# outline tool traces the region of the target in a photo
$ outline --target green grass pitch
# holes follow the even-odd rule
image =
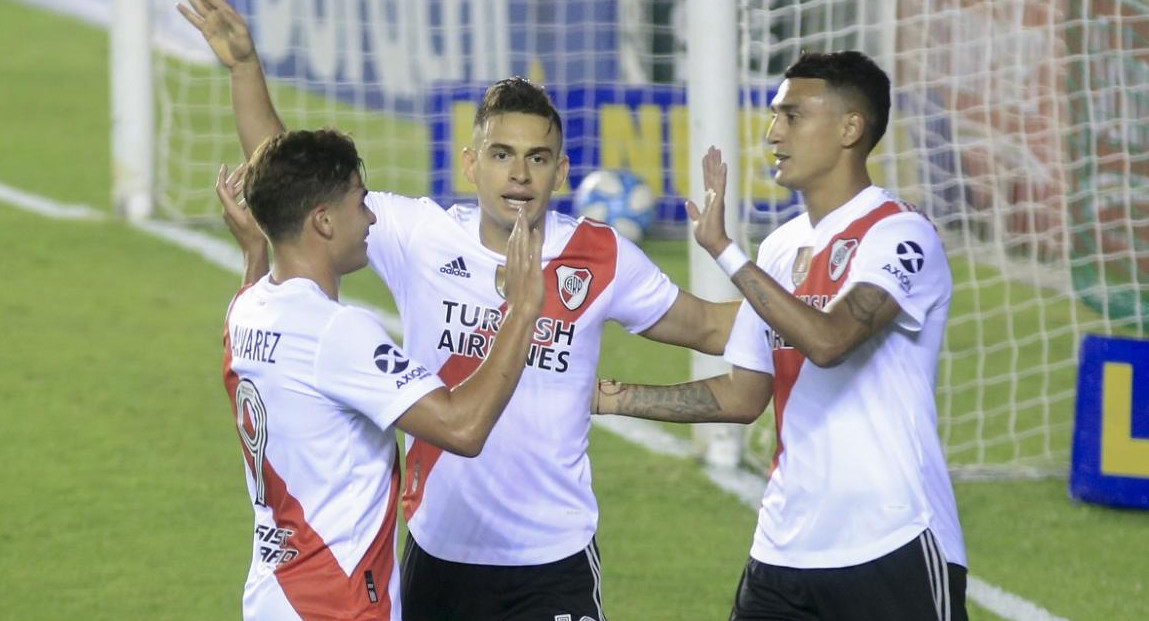
[[[0,360],[0,620],[173,620],[236,619],[249,553],[251,523],[240,456],[220,378],[221,321],[238,278],[112,219],[100,222],[56,222],[0,204],[0,314],[5,336]],[[656,456],[596,428],[591,450],[602,513],[599,541],[603,556],[605,609],[612,619],[700,620],[725,619],[754,525],[754,512],[712,486],[691,460]],[[1064,479],[957,484],[973,575],[1071,620],[1140,621],[1149,616],[1149,514],[1076,504],[1067,499]],[[109,212],[108,39],[103,31],[6,0],[0,0],[0,40],[9,42],[0,61],[0,182],[67,203],[84,203]],[[602,374],[667,383],[687,376],[687,355],[610,329],[604,346]],[[687,263],[681,243],[654,242],[646,250],[681,283]],[[378,304],[387,299],[371,273],[348,278],[348,294]],[[999,617],[971,605],[971,619],[988,621]]]

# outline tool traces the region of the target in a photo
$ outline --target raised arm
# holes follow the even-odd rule
[[[200,31],[221,63],[230,70],[232,103],[239,135],[245,158],[249,158],[256,148],[269,137],[284,132],[285,128],[273,106],[254,44],[245,21],[225,0],[189,0],[190,5],[176,5],[179,12]]]
[[[478,456],[495,423],[513,394],[525,366],[526,358],[543,301],[543,281],[541,265],[542,232],[538,229],[529,230],[525,212],[520,211],[508,243],[506,271],[507,309],[495,338],[486,357],[473,374],[451,390],[441,389],[432,392],[418,401],[395,422],[404,431],[451,452],[466,456]]]
[[[757,313],[792,345],[817,366],[828,367],[839,363],[852,351],[888,325],[901,312],[897,301],[879,286],[863,282],[852,286],[823,310],[808,306],[792,295],[753,263],[749,262],[733,275],[733,282],[744,294]]]
[[[708,190],[706,204],[701,208],[688,201],[687,210],[693,224],[696,241],[717,260],[760,317],[814,364],[823,367],[837,364],[856,348],[890,323],[901,312],[897,301],[882,288],[872,284],[861,283],[846,290],[823,310],[805,304],[738,251],[726,233],[724,219],[725,165],[719,150],[712,147],[702,162]],[[737,257],[738,265],[731,264],[732,257]]]
[[[189,0],[191,7],[181,4],[176,7],[186,20],[199,30],[221,63],[229,69],[231,78],[231,94],[237,129],[246,160],[265,139],[283,132],[285,128],[274,109],[253,41],[245,21],[225,0]],[[244,258],[244,284],[251,284],[269,271],[268,243],[242,201],[234,199],[230,204],[221,198],[224,205],[223,217],[230,231],[239,244]],[[222,181],[217,179],[217,194]],[[234,191],[233,196],[238,198],[239,193]]]
[[[684,423],[715,422],[731,422],[747,424],[756,420],[766,408],[773,393],[773,376],[734,366],[728,374],[670,386],[627,384],[609,380],[600,380],[592,401],[592,412],[596,414],[614,414],[660,421]]]

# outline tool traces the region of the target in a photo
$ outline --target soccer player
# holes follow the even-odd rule
[[[669,387],[600,382],[595,411],[682,422],[753,422],[773,397],[777,446],[748,561],[738,588],[731,619],[889,620],[965,620],[966,557],[951,483],[936,428],[935,376],[951,298],[952,278],[939,234],[923,214],[871,182],[864,162],[887,128],[891,84],[886,74],[862,53],[805,54],[788,69],[771,107],[774,117],[766,136],[777,160],[776,181],[801,194],[807,211],[779,228],[762,242],[755,264],[726,235],[723,220],[726,167],[716,149],[704,158],[704,174],[717,196],[700,210],[689,207],[697,241],[712,255],[746,297],[725,350],[730,374]]]
[[[481,456],[468,460],[441,451],[416,437],[408,442],[404,508],[410,531],[403,567],[404,616],[409,621],[460,619],[466,621],[560,619],[601,621],[600,564],[595,540],[598,516],[587,453],[591,401],[604,323],[610,319],[648,338],[718,355],[727,339],[738,304],[712,304],[678,289],[637,247],[605,225],[571,218],[546,209],[552,192],[565,182],[570,163],[562,151],[563,123],[544,90],[522,78],[510,78],[489,88],[475,115],[471,145],[462,154],[463,171],[477,189],[478,205],[456,205],[446,211],[432,201],[373,191],[365,200],[379,222],[367,237],[370,264],[391,289],[403,320],[405,347],[453,386],[487,355],[505,301],[500,266],[514,222],[523,217],[543,234],[545,300],[521,382]],[[284,127],[274,111],[254,46],[242,18],[221,0],[195,0],[193,8],[181,7],[182,14],[201,31],[232,77],[232,99],[244,152]],[[240,222],[235,227],[254,275],[264,250]]]
[[[338,302],[340,277],[367,265],[367,237],[376,217],[365,204],[361,162],[351,138],[332,130],[285,132],[269,139],[253,153],[242,189],[255,220],[271,242],[272,271],[239,291],[231,301],[225,322],[223,375],[240,439],[254,515],[252,559],[243,597],[244,619],[307,620],[330,619],[401,620],[395,548],[399,474],[395,428],[445,450],[468,457],[478,455],[521,376],[542,302],[541,235],[528,232],[526,217],[518,217],[508,240],[506,270],[508,302],[495,319],[500,329],[481,365],[450,390],[424,365],[397,348],[375,315]],[[216,190],[228,213],[249,217],[236,202],[240,190],[239,171],[230,175],[222,168]]]

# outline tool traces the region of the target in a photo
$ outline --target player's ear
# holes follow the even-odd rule
[[[308,217],[308,223],[319,235],[325,239],[330,239],[334,233],[334,223],[330,211],[329,206],[325,204],[321,204],[312,210]]]
[[[569,157],[564,153],[560,155],[557,172],[553,188],[553,191],[557,191],[564,187],[568,177],[570,165]]]
[[[474,167],[477,157],[477,155],[473,148],[468,146],[464,148],[461,154],[461,159],[464,175],[469,182],[476,185]]]
[[[841,143],[844,148],[851,148],[857,146],[864,136],[865,128],[866,124],[864,116],[859,112],[855,111],[849,111],[843,115],[843,119],[841,129]]]

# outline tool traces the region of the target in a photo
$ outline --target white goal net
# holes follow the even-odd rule
[[[786,66],[803,50],[859,49],[873,56],[893,77],[895,108],[889,132],[871,161],[876,180],[922,208],[945,234],[956,284],[950,327],[939,375],[939,425],[952,465],[960,471],[1011,475],[1066,470],[1074,406],[1077,342],[1087,332],[1144,335],[1149,318],[1149,3],[1131,0],[740,0],[738,31],[713,36],[739,36],[742,97],[740,174],[745,217],[744,248],[799,210],[798,199],[771,182],[763,139],[767,103]],[[425,2],[370,0],[240,0],[235,3],[251,22],[279,110],[289,127],[338,126],[354,135],[367,163],[370,186],[451,202],[471,192],[454,163],[468,137],[473,106],[487,83],[513,74],[527,75],[546,84],[564,117],[573,184],[596,168],[629,168],[660,195],[658,233],[683,234],[682,198],[690,195],[685,76],[684,0],[437,0]],[[225,74],[218,66],[164,49],[155,55],[157,106],[156,216],[190,222],[219,220],[211,187],[218,164],[240,159]],[[746,436],[745,460],[763,469],[771,456],[772,425],[766,420]],[[168,3],[161,3],[162,23],[178,17]],[[557,196],[558,209],[569,209],[571,192]]]
[[[1139,1],[991,0],[749,0],[742,21],[744,85],[761,101],[769,98],[787,64],[803,50],[861,49],[877,59],[892,77],[894,106],[890,129],[871,163],[876,180],[922,208],[944,233],[956,282],[951,320],[938,380],[939,425],[952,467],[975,475],[1066,471],[1074,409],[1077,343],[1085,332],[1144,335],[1149,321],[1149,44],[1149,4]],[[745,177],[751,220],[775,225],[794,213],[796,198],[768,182],[768,163],[760,152],[761,120],[751,119],[743,135],[752,160]],[[763,429],[749,438],[749,456],[762,463],[769,458],[772,433]]]

